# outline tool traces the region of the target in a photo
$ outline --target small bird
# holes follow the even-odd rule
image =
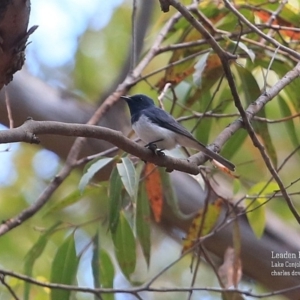
[[[143,142],[147,143],[147,147],[153,150],[159,148],[159,153],[163,150],[168,150],[174,148],[178,145],[198,150],[203,152],[212,159],[217,161],[234,172],[235,167],[232,163],[216,153],[205,147],[206,146],[195,139],[192,134],[179,123],[168,113],[154,105],[154,101],[146,95],[140,94],[131,96],[121,96],[128,104],[130,110],[132,127],[136,134]]]

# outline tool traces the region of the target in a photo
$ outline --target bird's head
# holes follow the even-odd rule
[[[141,94],[136,94],[138,95],[128,96],[121,96],[121,98],[125,100],[128,104],[130,111],[131,115],[132,115],[139,112],[144,109],[146,109],[152,106],[154,106],[154,103],[152,99],[145,95]]]

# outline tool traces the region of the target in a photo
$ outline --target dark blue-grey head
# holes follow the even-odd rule
[[[153,100],[147,96],[142,94],[136,94],[138,95],[128,96],[121,96],[121,98],[125,100],[128,104],[130,110],[131,116],[133,116],[140,113],[141,111],[150,107],[155,106]]]

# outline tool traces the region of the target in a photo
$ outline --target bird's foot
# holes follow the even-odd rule
[[[161,141],[159,140],[154,142],[149,143],[146,145],[144,146],[146,147],[152,151],[155,155],[161,156],[165,156],[165,152],[164,154],[163,149],[158,149],[157,144],[156,146],[155,142]]]

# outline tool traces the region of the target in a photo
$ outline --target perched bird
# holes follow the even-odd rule
[[[130,110],[132,127],[135,132],[142,141],[145,142],[150,149],[158,148],[162,150],[166,150],[174,148],[178,145],[198,150],[203,152],[212,159],[217,161],[234,172],[235,167],[232,163],[216,153],[205,147],[206,146],[195,139],[192,134],[173,118],[170,114],[155,106],[153,100],[147,96],[142,94],[132,96],[121,96],[128,104]]]

